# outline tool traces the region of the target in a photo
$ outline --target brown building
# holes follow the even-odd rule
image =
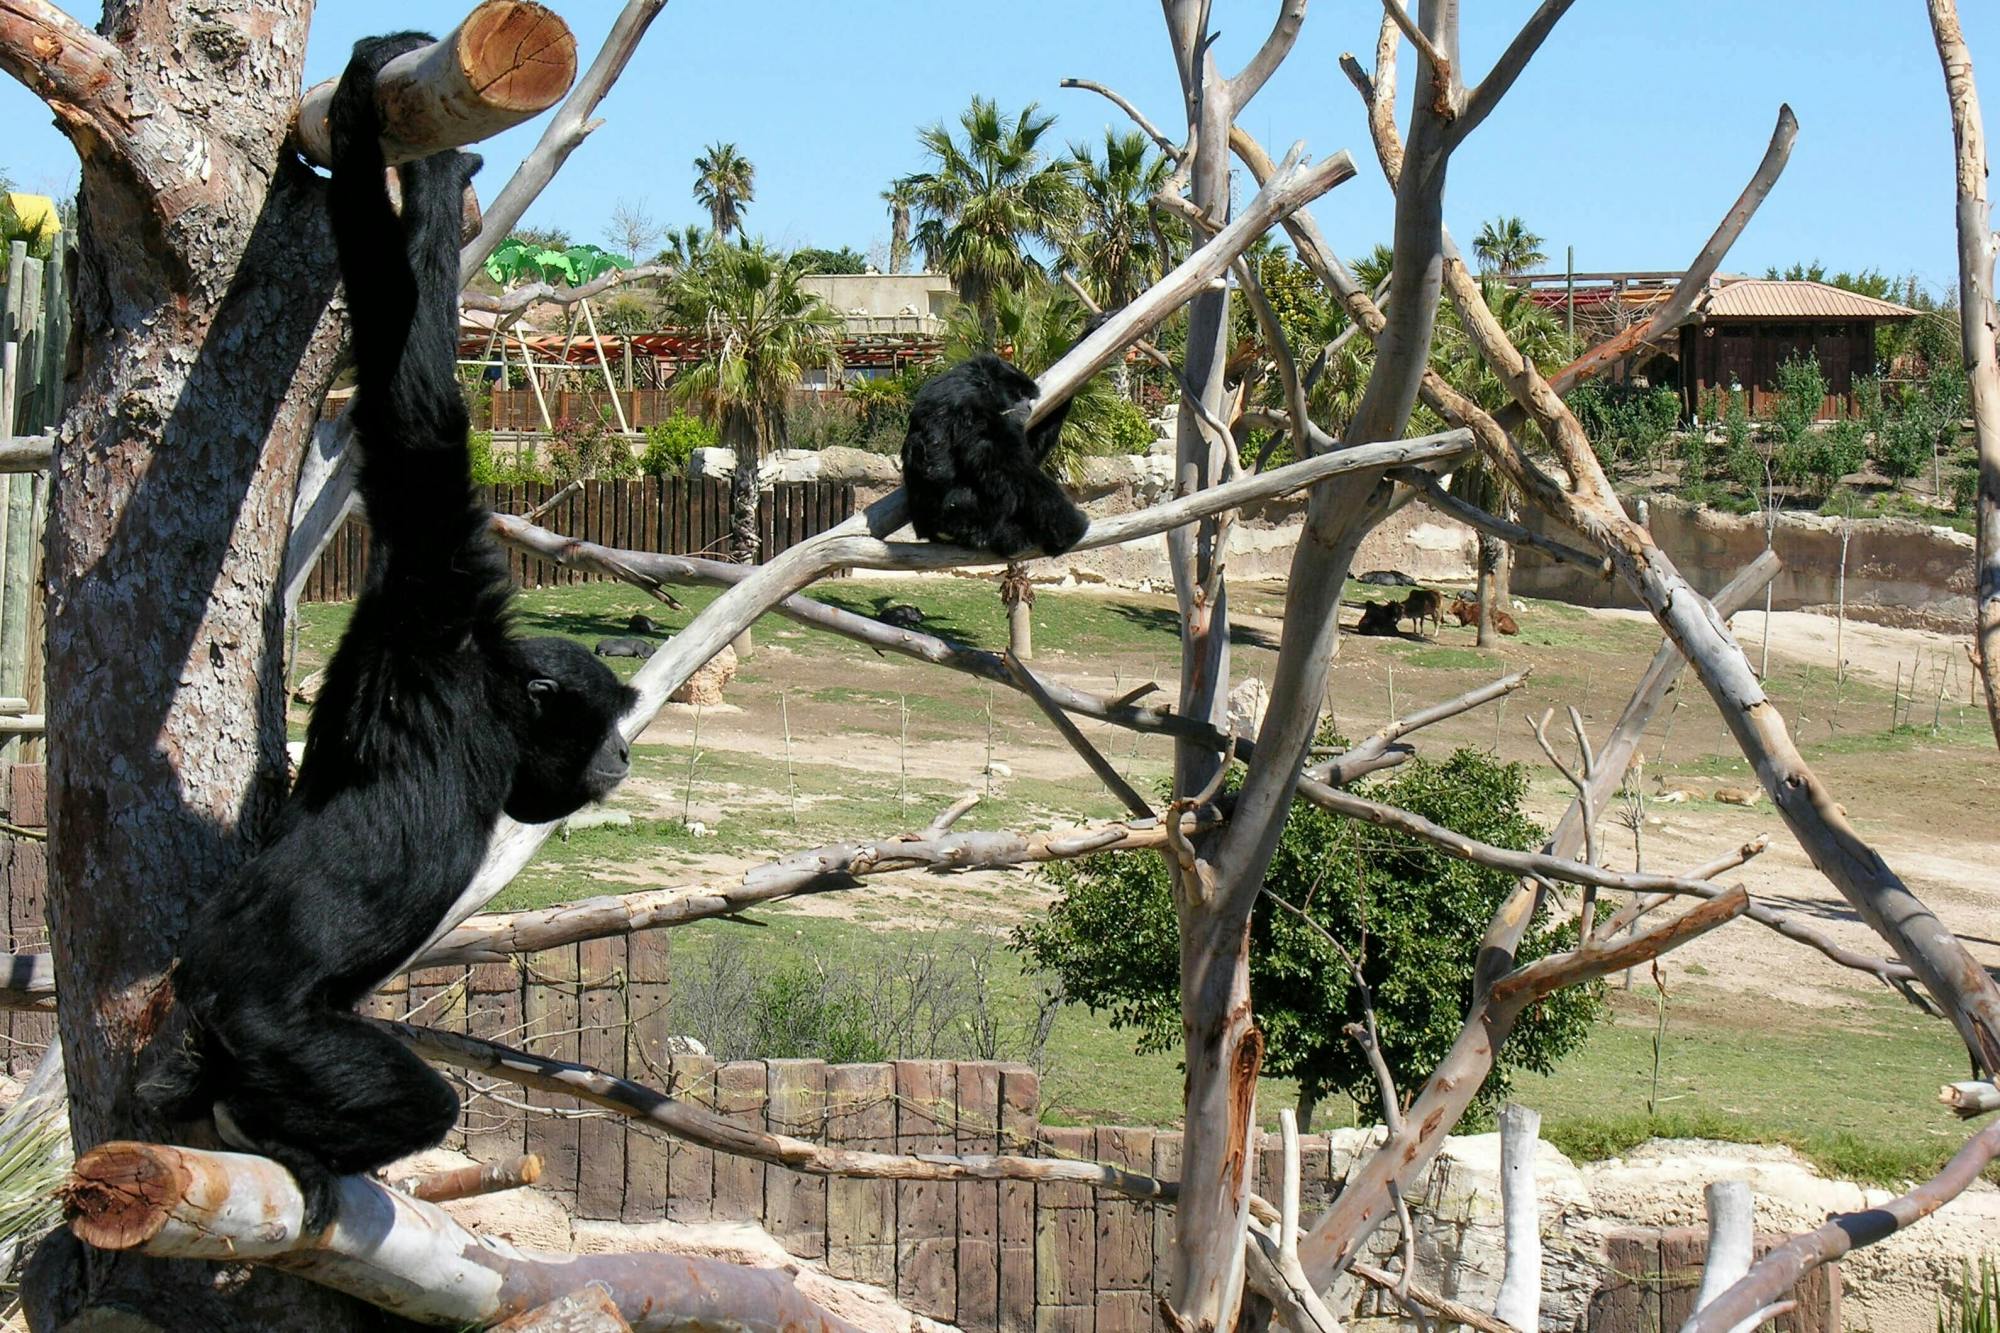
[[[1680,385],[1685,412],[1691,417],[1713,415],[1708,401],[1713,393],[1739,387],[1746,392],[1748,410],[1754,416],[1772,405],[1778,366],[1795,355],[1815,354],[1829,390],[1818,415],[1824,420],[1854,410],[1854,379],[1876,373],[1875,333],[1878,323],[1915,319],[1917,310],[1816,282],[1748,278],[1724,281],[1704,296],[1699,322],[1684,327],[1680,334]]]

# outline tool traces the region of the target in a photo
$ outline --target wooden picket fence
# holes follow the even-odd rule
[[[628,480],[587,480],[537,518],[538,524],[564,535],[615,549],[728,558],[731,523],[727,480],[647,477]],[[760,496],[758,520],[762,556],[766,559],[844,520],[854,512],[856,499],[852,483],[798,482],[776,484]],[[309,602],[347,601],[359,592],[366,570],[367,532],[365,521],[356,517],[343,526],[310,575],[302,599]],[[552,482],[480,488],[481,501],[498,513],[525,514],[534,511],[563,489]],[[535,556],[510,551],[509,570],[519,586],[533,588],[595,581],[599,576],[569,570]]]
[[[0,713],[15,718],[28,714],[30,725],[0,734],[0,763],[41,757],[42,741],[32,722],[42,711],[43,691],[41,565],[49,480],[43,473],[19,472],[0,476]],[[47,260],[29,257],[25,243],[13,241],[6,255],[4,305],[0,305],[0,440],[41,434],[54,428],[63,411],[63,369],[71,324],[64,250],[59,246]]]

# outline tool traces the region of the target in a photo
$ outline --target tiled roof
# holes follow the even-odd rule
[[[1764,279],[1742,279],[1723,284],[1705,296],[1705,312],[1711,318],[1842,320],[1906,319],[1915,317],[1919,312],[1898,304],[1869,297],[1817,282]]]

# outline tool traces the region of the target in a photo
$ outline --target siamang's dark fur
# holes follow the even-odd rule
[[[627,628],[634,633],[657,634],[664,635],[667,631],[659,624],[643,613],[635,613],[628,619]]]
[[[440,1141],[460,1106],[451,1086],[394,1038],[352,1013],[353,1006],[420,946],[473,877],[500,814],[531,823],[555,820],[608,793],[627,773],[628,748],[615,726],[635,696],[581,646],[558,638],[514,638],[508,624],[508,572],[470,488],[467,413],[455,376],[461,199],[478,158],[449,151],[401,166],[402,217],[388,200],[374,77],[384,61],[432,39],[417,33],[361,41],[333,100],[330,211],[353,324],[358,386],[354,415],[364,458],[360,481],[374,536],[368,578],[315,705],[296,786],[263,849],[207,898],[184,935],[171,979],[180,1014],[146,1053],[136,1092],[140,1106],[169,1121],[212,1115],[223,1140],[277,1159],[298,1177],[313,1230],[331,1221],[337,1176],[368,1171]]]
[[[649,659],[655,651],[655,646],[644,640],[628,637],[617,637],[600,640],[594,648],[595,655],[601,657],[627,657]]]
[[[1058,440],[1070,405],[1067,399],[1031,430],[1023,425],[1039,390],[1033,378],[994,354],[982,352],[925,383],[914,398],[902,454],[903,477],[913,526],[919,537],[984,549],[1007,559],[1030,554],[1060,555],[1084,535],[1088,520],[1042,466]]]

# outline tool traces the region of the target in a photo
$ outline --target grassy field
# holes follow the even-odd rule
[[[494,907],[520,909],[629,888],[714,882],[786,851],[917,828],[968,789],[983,799],[961,827],[1021,829],[1118,816],[1120,810],[1018,694],[766,617],[721,710],[670,709],[634,749],[634,776],[614,802],[633,822],[554,838]],[[1804,1001],[1775,986],[1818,962],[1745,925],[1751,960],[1676,953],[1655,979],[1612,991],[1608,1017],[1554,1075],[1521,1077],[1514,1094],[1543,1110],[1545,1134],[1575,1156],[1613,1155],[1657,1132],[1791,1144],[1829,1171],[1876,1183],[1925,1174],[1963,1138],[1929,1099],[1938,1083],[1963,1075],[1964,1058],[1947,1026],[1842,973]],[[769,907],[751,923],[711,922],[674,933],[676,987],[701,975],[720,950],[739,950],[759,968],[818,967],[841,977],[888,977],[916,957],[980,960],[987,1013],[953,1053],[1028,1056],[1044,984],[1006,946],[1011,928],[1048,900],[1036,875],[898,876],[857,891]],[[1535,673],[1519,696],[1420,734],[1426,753],[1472,744],[1532,763],[1535,808],[1552,816],[1568,797],[1562,780],[1539,763],[1523,719],[1569,703],[1602,735],[1659,638],[1651,625],[1538,602],[1522,615],[1523,634],[1486,653],[1455,629],[1433,642],[1345,639],[1328,702],[1342,730],[1362,735],[1387,717],[1525,666]],[[1868,837],[1927,848],[1938,803],[2000,780],[1989,737],[1962,695],[1918,708],[1912,722],[1891,730],[1887,681],[1806,661],[1776,659],[1767,685],[1815,763]],[[1042,589],[1035,608],[1038,669],[1089,688],[1118,692],[1155,681],[1171,694],[1178,658],[1170,598]],[[1173,1054],[1134,1055],[1132,1037],[1071,1006],[1057,1012],[1042,1049],[1046,1119],[1067,1123],[1173,1124],[1179,1114],[1181,1077]],[[835,581],[812,592],[817,599],[869,614],[891,601],[920,604],[933,630],[984,648],[1005,645],[1005,614],[990,581],[935,579],[918,582]],[[1669,784],[1745,783],[1749,774],[1704,695],[1684,689],[1646,740],[1647,776]],[[523,594],[520,629],[595,641],[642,609],[676,630],[715,593],[677,589],[687,611],[665,611],[631,589],[598,583]],[[1282,607],[1282,588],[1232,588],[1234,678],[1269,674]],[[1675,832],[1710,853],[1760,829],[1786,837],[1774,818],[1697,800],[1670,809]],[[1171,753],[1160,740],[1096,728],[1095,741],[1142,792],[1164,779]],[[303,615],[301,676],[324,658],[345,623],[345,606],[311,606]],[[1297,1096],[1290,1084],[1267,1080],[1258,1104],[1267,1121]],[[1320,1107],[1320,1127],[1352,1122],[1356,1109],[1340,1101]],[[1919,891],[1945,893],[1952,872],[1941,868]],[[1607,844],[1624,851],[1626,833],[1607,822]],[[1794,894],[1809,866],[1782,884]],[[1383,591],[1350,586],[1357,600]]]

